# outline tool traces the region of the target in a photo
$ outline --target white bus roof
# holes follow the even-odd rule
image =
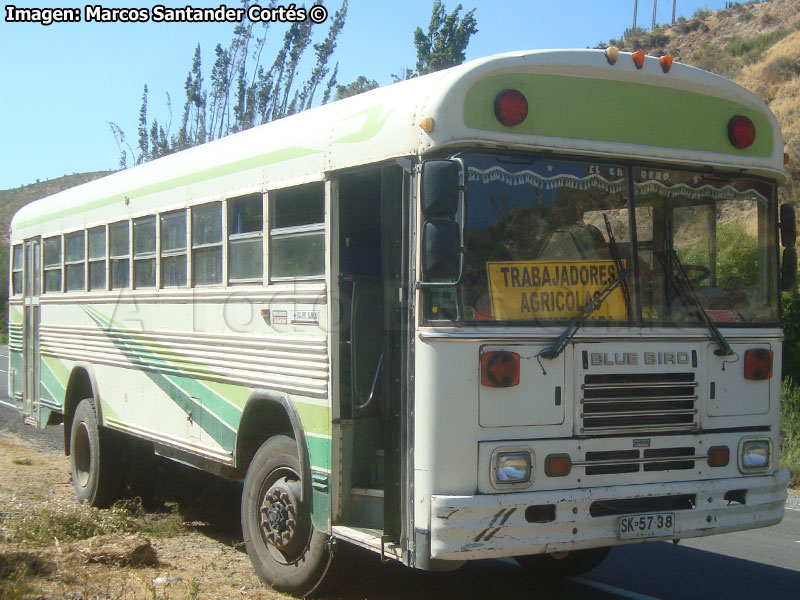
[[[452,147],[481,145],[604,157],[604,161],[638,160],[726,169],[777,178],[783,177],[783,141],[775,119],[763,101],[737,84],[707,72],[675,62],[666,73],[658,59],[648,56],[642,68],[637,68],[629,53],[621,53],[613,66],[602,50],[543,50],[503,54],[476,60],[446,70],[390,85],[266,124],[117,173],[34,202],[20,209],[12,221],[13,240],[68,231],[151,212],[322,179],[327,172],[409,156],[421,156]],[[517,127],[502,126],[494,116],[493,101],[500,90],[517,88],[528,98],[529,116]],[[756,125],[756,142],[748,149],[736,150],[727,138],[727,121],[737,113],[750,117]],[[432,132],[423,131],[419,123],[431,118]]]

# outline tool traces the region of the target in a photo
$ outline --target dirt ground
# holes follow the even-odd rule
[[[108,564],[93,563],[88,551],[89,542],[64,543],[56,540],[46,546],[0,543],[0,578],[7,577],[7,582],[19,580],[19,586],[5,588],[5,598],[67,598],[71,600],[147,598],[273,599],[286,597],[265,588],[254,573],[247,555],[241,548],[235,527],[225,518],[214,519],[212,527],[205,521],[185,522],[185,532],[173,537],[127,536],[150,542],[155,553],[154,566],[119,566],[113,555],[115,542],[125,550],[126,535],[120,534],[104,540],[112,555]],[[79,506],[73,495],[68,459],[59,452],[38,447],[32,442],[3,432],[0,436],[0,513],[31,510],[40,505],[63,507],[64,513]],[[235,514],[236,489],[214,492],[231,495]],[[227,501],[217,510],[227,510]],[[22,579],[19,570],[28,570]],[[214,502],[206,502],[208,512]]]
[[[162,470],[163,500],[177,504],[182,531],[176,535],[115,534],[74,542],[55,539],[43,544],[3,542],[11,528],[8,521],[22,513],[35,515],[40,509],[66,514],[84,510],[91,519],[104,520],[109,512],[81,507],[74,498],[68,459],[52,440],[23,438],[29,431],[10,432],[0,430],[0,600],[23,598],[31,600],[106,600],[285,599],[290,598],[266,587],[255,575],[243,547],[239,520],[240,486],[189,469],[167,464]],[[411,598],[427,598],[468,600],[501,597],[508,600],[562,597],[561,591],[548,584],[533,581],[517,564],[499,561],[479,561],[468,568],[449,573],[429,573],[412,570],[396,563],[382,564],[376,554],[354,551],[334,598],[345,600],[407,600]]]
[[[163,499],[178,507],[172,517],[178,524],[177,533],[166,535],[120,533],[71,542],[56,537],[43,543],[8,543],[9,523],[20,516],[46,510],[57,515],[84,511],[90,520],[104,520],[110,512],[83,508],[74,500],[68,458],[50,444],[22,438],[19,434],[0,430],[0,600],[23,598],[34,600],[118,600],[270,599],[289,598],[265,587],[253,571],[241,541],[238,507],[241,493],[239,486],[189,470],[167,466],[161,472]],[[536,599],[563,597],[567,589],[532,580],[520,567],[499,561],[480,561],[453,573],[424,573],[393,564],[381,564],[377,556],[365,553],[352,561],[336,597],[345,600],[430,598],[463,600],[492,597]],[[148,513],[147,520],[158,519],[158,513]]]

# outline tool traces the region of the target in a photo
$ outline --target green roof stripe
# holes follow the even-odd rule
[[[110,205],[127,197],[132,199],[189,185],[203,181],[251,169],[315,154],[323,152],[319,150],[292,146],[269,152],[256,156],[197,171],[193,173],[117,194],[48,213],[48,214],[19,221],[15,226],[22,227],[44,223],[57,219]]]

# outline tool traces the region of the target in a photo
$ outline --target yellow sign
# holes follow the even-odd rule
[[[578,315],[592,298],[618,276],[616,264],[613,260],[565,261],[486,262],[493,316],[497,320],[555,320],[572,318]],[[622,289],[618,286],[588,319],[595,320],[624,320],[628,318]]]

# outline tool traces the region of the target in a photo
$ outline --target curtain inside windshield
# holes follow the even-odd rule
[[[428,295],[428,315],[461,315],[465,321],[519,321],[542,322],[570,320],[582,315],[590,321],[700,323],[699,305],[712,320],[726,323],[777,322],[777,271],[774,248],[775,238],[769,184],[749,179],[713,178],[696,173],[638,168],[599,162],[553,160],[512,155],[468,155],[464,157],[468,190],[465,215],[465,261],[459,310],[446,310],[445,305],[456,300],[452,292]],[[635,260],[631,220],[637,231],[638,254]],[[586,311],[599,297],[606,297],[600,305]],[[628,210],[633,195],[634,220]],[[614,284],[622,273],[624,285]]]

